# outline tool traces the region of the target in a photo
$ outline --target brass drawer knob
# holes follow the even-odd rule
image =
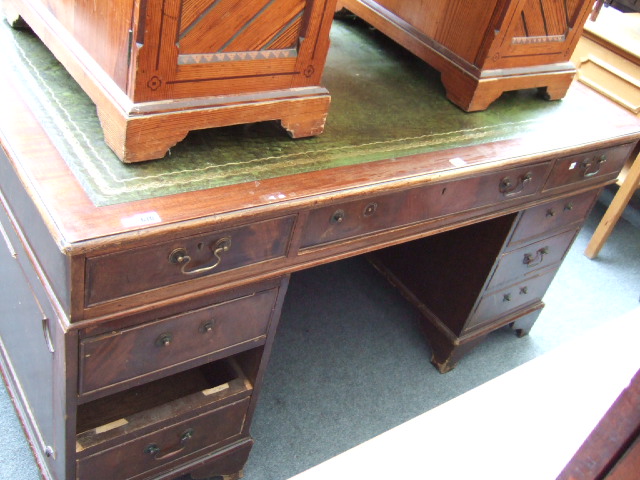
[[[345,218],[345,214],[344,210],[339,210],[335,211],[330,220],[330,223],[334,224],[338,224],[343,222]]]
[[[173,335],[170,333],[162,333],[156,340],[155,344],[159,347],[166,347],[170,345],[172,343],[173,339]]]
[[[367,204],[363,212],[363,216],[365,217],[369,217],[373,215],[376,212],[378,205],[375,201],[371,203]]]
[[[198,330],[202,333],[207,333],[212,331],[214,327],[215,323],[215,321],[214,320],[210,320],[201,325],[200,329]]]

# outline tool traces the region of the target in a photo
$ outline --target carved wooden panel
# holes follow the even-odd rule
[[[327,40],[318,41],[318,32],[330,26],[331,16],[327,9],[327,2],[315,0],[253,0],[249,2],[241,0],[148,0],[140,6],[137,37],[137,64],[134,87],[129,91],[136,101],[145,101],[213,95],[222,95],[275,90],[318,84],[328,46]]]
[[[493,68],[514,67],[567,61],[575,47],[579,34],[590,10],[591,2],[583,0],[522,0],[514,2],[506,14],[504,21],[488,55],[486,67]]]
[[[264,54],[269,51],[293,49],[297,46],[306,2],[302,0],[256,0],[249,2],[237,0],[183,0],[178,42],[180,54],[197,54],[205,52],[217,54],[216,58],[222,58],[231,52],[254,52]]]
[[[521,9],[519,17],[515,17],[514,28],[514,35],[511,43],[518,44],[523,44],[565,41],[567,35],[576,23],[581,5],[578,0],[527,0]]]

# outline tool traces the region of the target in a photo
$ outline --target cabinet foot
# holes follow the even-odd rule
[[[300,138],[314,136],[321,134],[324,130],[325,123],[327,115],[322,115],[303,115],[284,118],[280,120],[280,124],[292,138]]]
[[[111,109],[98,107],[97,111],[104,136],[105,142],[123,162],[129,163],[164,157],[169,149],[185,138],[190,129],[181,129],[173,122],[154,117],[130,119],[109,111]]]
[[[482,335],[459,344],[445,343],[447,341],[437,340],[432,337],[428,339],[432,349],[431,363],[437,368],[440,373],[446,373],[454,369],[461,358],[465,356],[470,351],[484,340],[487,335]]]
[[[559,72],[546,72],[535,74],[515,75],[511,76],[507,75],[495,77],[477,78],[460,70],[448,70],[442,72],[441,79],[446,90],[448,99],[465,111],[470,112],[485,110],[506,91],[537,88],[540,96],[546,100],[559,100],[565,96],[572,82],[574,75],[574,70],[569,69]]]
[[[243,469],[248,457],[254,440],[248,439],[231,447],[227,450],[202,464],[189,470],[189,477],[193,480],[238,480],[243,477]]]
[[[515,330],[517,336],[520,338],[528,335],[531,329],[535,323],[541,311],[542,306],[538,309],[530,313],[519,318],[513,322],[509,324],[512,329]]]
[[[191,480],[237,480],[241,479],[244,475],[243,470],[239,470],[241,471],[231,474],[217,475],[213,475],[197,476],[194,473],[190,474]]]

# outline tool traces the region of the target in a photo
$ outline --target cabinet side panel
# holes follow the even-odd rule
[[[29,270],[28,260],[4,208],[0,205],[0,232],[4,240],[0,240],[0,271],[2,272],[0,294],[0,363],[10,391],[28,436],[41,465],[46,447],[56,450],[54,418],[52,411],[54,407],[53,388],[54,374],[53,370],[54,354],[45,332],[50,332],[50,325],[56,321],[52,314],[52,310],[43,297],[40,285],[34,283],[33,272]],[[51,465],[51,459],[46,462],[48,469]]]
[[[124,92],[126,90],[129,55],[129,42],[134,0],[112,0],[106,1],[84,0],[45,0],[40,2],[33,1],[34,6],[40,3],[50,11],[62,25],[82,47],[104,70]]]
[[[2,148],[0,148],[0,199],[6,202],[21,230],[27,239],[30,249],[37,258],[38,263],[44,272],[55,296],[67,315],[71,316],[70,299],[71,295],[70,288],[71,283],[68,259],[59,249],[39,211],[12,167],[7,156]]]
[[[489,0],[481,2],[473,2],[457,0],[377,0],[377,3],[418,29],[422,33],[438,42],[469,62],[474,63],[479,49],[484,42],[487,31],[497,7],[505,3],[500,0]]]

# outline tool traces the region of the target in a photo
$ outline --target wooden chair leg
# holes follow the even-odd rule
[[[625,179],[616,195],[614,197],[611,204],[605,213],[594,233],[584,253],[588,258],[592,259],[596,257],[605,243],[623,212],[629,201],[637,188],[640,181],[640,156],[632,164]]]

